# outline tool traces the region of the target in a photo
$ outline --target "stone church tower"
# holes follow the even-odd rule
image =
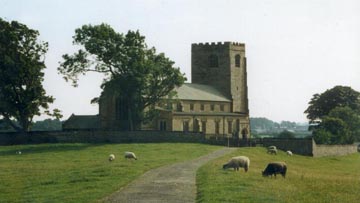
[[[226,96],[232,100],[231,112],[249,115],[248,102],[247,72],[246,68],[245,45],[241,43],[227,42],[222,43],[218,42],[219,43],[192,44],[192,56],[191,60],[192,70],[192,83],[208,85],[212,86],[223,92]]]

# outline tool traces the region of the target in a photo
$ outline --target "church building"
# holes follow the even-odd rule
[[[194,132],[199,132],[209,135],[221,135],[238,136],[242,138],[249,138],[250,130],[249,118],[248,97],[247,77],[245,49],[245,44],[234,42],[219,42],[217,43],[206,43],[192,44],[191,51],[191,73],[192,83],[185,83],[181,86],[176,88],[177,96],[172,100],[170,109],[165,102],[160,101],[157,105],[160,114],[154,121],[149,124],[141,126],[143,130],[177,131]],[[116,129],[116,126],[120,125],[122,115],[116,104],[117,100],[114,98],[108,101],[100,102],[99,107],[99,115],[93,116],[88,116],[87,119],[93,119],[92,129],[96,120],[99,128],[112,129]],[[81,123],[79,120],[81,116],[73,115],[63,124],[64,130],[76,128],[75,121]]]

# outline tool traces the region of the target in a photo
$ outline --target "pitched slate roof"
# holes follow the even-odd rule
[[[91,129],[95,129],[100,128],[100,120],[98,115],[78,115],[72,114],[69,118],[69,119],[64,122],[62,128],[65,130],[82,129],[80,130]]]
[[[211,86],[207,85],[190,83],[185,83],[181,86],[174,89],[177,91],[177,95],[178,99],[185,100],[192,100],[211,101],[217,101],[230,102],[231,100],[225,96],[225,95],[215,88]]]

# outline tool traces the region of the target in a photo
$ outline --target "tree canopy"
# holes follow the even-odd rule
[[[282,131],[281,133],[279,133],[277,137],[280,138],[295,138],[295,134],[294,133],[287,130]]]
[[[85,25],[75,30],[73,44],[81,47],[77,52],[71,55],[65,54],[59,68],[59,72],[64,75],[65,80],[71,80],[74,86],[77,86],[78,76],[90,72],[96,72],[104,74],[104,80],[102,86],[103,91],[99,100],[100,101],[108,96],[116,96],[121,99],[128,110],[128,122],[127,128],[131,130],[135,128],[146,118],[145,108],[148,112],[159,99],[169,94],[176,86],[180,86],[186,79],[179,69],[174,67],[174,62],[167,58],[163,53],[157,54],[155,48],[148,48],[145,42],[145,37],[140,34],[139,31],[128,31],[126,34],[118,33],[105,23],[98,25]]]
[[[35,115],[41,115],[41,107],[47,115],[60,117],[60,111],[56,109],[51,114],[48,110],[48,103],[53,103],[54,99],[52,96],[48,96],[42,85],[44,75],[43,71],[46,67],[44,63],[46,53],[48,49],[48,43],[38,41],[39,32],[29,28],[25,25],[15,21],[9,22],[5,21],[0,18],[0,116],[14,128],[19,131],[28,131],[31,127],[32,120]],[[16,119],[21,127],[13,123],[11,119]]]
[[[334,88],[330,89],[321,94],[314,94],[313,97],[309,103],[309,107],[303,112],[307,114],[307,117],[310,121],[310,123],[319,123],[323,117],[328,115],[333,108],[338,107],[344,107],[346,106],[357,112],[360,112],[360,93],[354,90],[350,87],[344,86],[335,86]]]
[[[355,139],[360,140],[360,93],[354,90],[350,87],[342,86],[335,86],[335,87],[320,94],[315,94],[309,103],[309,107],[306,109],[307,117],[310,120],[309,123],[314,124],[313,131],[314,140],[319,144],[350,144],[354,142]]]

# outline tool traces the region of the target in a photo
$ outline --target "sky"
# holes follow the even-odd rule
[[[248,90],[250,117],[264,117],[278,122],[282,121],[307,122],[304,112],[314,94],[323,92],[337,85],[350,86],[356,91],[360,91],[360,0],[299,0],[295,1],[281,0],[176,0],[70,0],[0,0],[0,17],[7,21],[16,20],[40,32],[39,40],[49,42],[49,49],[46,55],[46,67],[43,85],[48,95],[52,95],[57,100],[49,107],[60,109],[66,120],[72,113],[79,115],[98,115],[98,105],[90,104],[91,99],[99,96],[101,91],[102,75],[94,73],[80,77],[79,87],[74,88],[59,75],[57,69],[64,53],[71,54],[77,49],[71,42],[75,29],[87,24],[96,25],[102,23],[108,24],[119,33],[125,33],[129,30],[139,30],[146,38],[148,46],[157,48],[158,53],[162,52],[174,62],[191,82],[191,44],[203,42],[220,42],[229,41],[245,43],[246,49],[248,80]],[[42,116],[37,120],[46,118]]]

